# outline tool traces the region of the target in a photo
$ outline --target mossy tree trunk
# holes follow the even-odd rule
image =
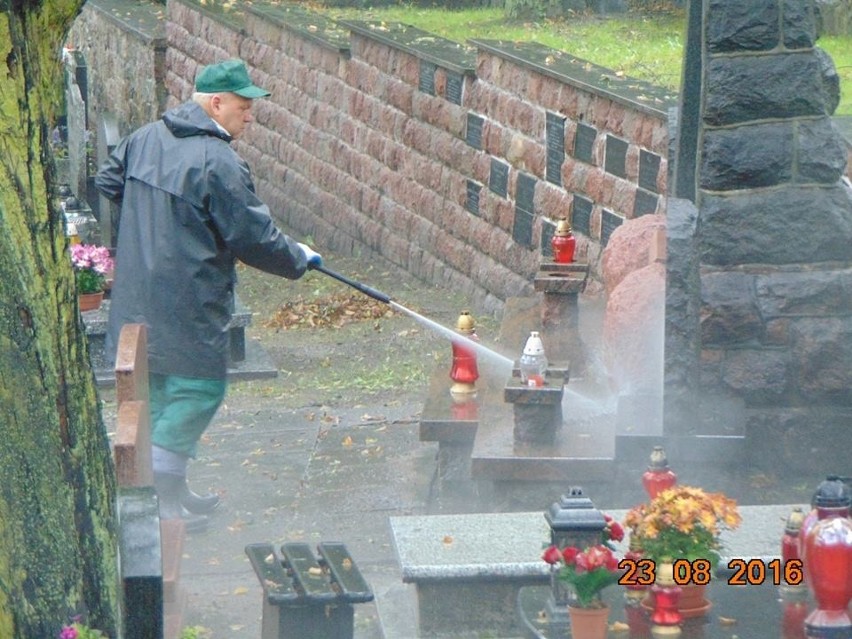
[[[114,472],[76,301],[62,217],[48,194],[53,188],[49,138],[62,86],[61,46],[67,30],[83,4],[82,0],[0,0],[0,257],[0,638],[53,639],[72,613],[86,612],[88,623],[116,637],[118,599]]]

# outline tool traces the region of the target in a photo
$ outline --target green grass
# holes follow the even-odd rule
[[[680,84],[685,21],[683,13],[671,13],[646,16],[633,14],[608,17],[573,18],[569,20],[545,20],[521,23],[507,20],[502,9],[472,9],[453,11],[444,9],[398,6],[365,10],[330,8],[320,9],[335,19],[372,20],[408,24],[456,42],[464,42],[470,39],[499,39],[521,41],[534,41],[624,74],[675,90]],[[817,43],[832,56],[841,79],[842,97],[836,115],[852,115],[852,37],[824,37]]]

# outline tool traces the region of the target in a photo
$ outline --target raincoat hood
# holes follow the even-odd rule
[[[197,135],[211,135],[222,139],[229,143],[232,138],[197,104],[193,102],[188,102],[165,113],[162,118],[165,125],[176,138],[184,138]]]

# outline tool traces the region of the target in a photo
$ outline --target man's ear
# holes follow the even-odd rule
[[[221,107],[221,95],[217,94],[213,94],[210,98],[209,104],[212,112],[214,113],[218,113]]]

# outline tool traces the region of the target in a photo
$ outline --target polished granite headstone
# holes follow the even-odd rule
[[[257,340],[246,339],[245,330],[250,324],[252,315],[250,310],[237,299],[236,308],[229,325],[230,337],[230,357],[228,367],[228,379],[235,380],[265,379],[277,376],[278,370]],[[111,386],[114,382],[115,376],[104,352],[110,301],[105,299],[99,309],[81,313],[88,342],[91,362],[97,384],[101,386]]]

